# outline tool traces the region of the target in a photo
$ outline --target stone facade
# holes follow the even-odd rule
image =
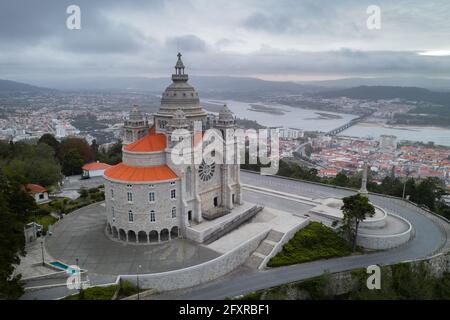
[[[178,237],[182,223],[181,222],[180,206],[181,200],[179,196],[180,188],[180,180],[173,180],[149,184],[128,184],[110,181],[106,187],[106,202],[108,227],[108,233],[115,239],[137,243],[156,243],[162,241],[166,241]],[[170,199],[172,189],[175,190],[176,199]],[[131,192],[132,197],[132,201],[128,201],[128,196]],[[153,193],[153,197],[154,201],[150,201],[150,193]],[[154,222],[152,215],[152,210],[154,214]]]
[[[155,243],[169,240],[178,236],[189,237],[186,231],[186,226],[201,223],[204,218],[213,219],[231,211],[234,206],[242,203],[239,169],[237,161],[233,164],[223,164],[222,160],[210,163],[194,161],[197,148],[203,149],[210,143],[209,134],[223,142],[227,129],[233,129],[235,125],[235,117],[225,105],[212,129],[206,131],[207,115],[200,105],[198,95],[194,88],[187,83],[189,77],[184,71],[184,65],[179,54],[171,84],[162,95],[160,110],[154,116],[154,127],[148,129],[148,122],[135,105],[124,125],[124,142],[122,163],[105,171],[106,185],[106,203],[108,220],[107,231],[112,238],[133,243]],[[183,154],[189,162],[176,163],[173,158],[180,137],[188,142],[189,148],[183,148]],[[237,158],[237,144],[234,140],[229,142],[234,149],[235,161]],[[176,200],[171,199],[171,190],[175,190]],[[155,200],[150,202],[150,193],[154,193]],[[222,159],[226,159],[227,155],[225,150]]]

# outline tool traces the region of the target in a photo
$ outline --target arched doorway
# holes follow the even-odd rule
[[[119,236],[120,240],[125,241],[127,240],[126,232],[122,229],[120,229],[119,232]]]
[[[149,233],[149,242],[151,243],[155,243],[159,242],[158,232],[155,230],[154,230]]]
[[[176,226],[172,228],[170,234],[171,239],[175,239],[178,238],[179,234],[179,228]]]
[[[112,227],[112,237],[117,239],[118,237],[118,232],[116,227],[114,227],[116,226]]]
[[[136,240],[136,233],[134,231],[130,230],[129,232],[128,230],[128,242],[134,242],[135,244]]]
[[[160,240],[163,241],[168,241],[169,239],[169,233],[168,229],[163,229],[160,233]]]
[[[140,231],[138,234],[138,242],[141,243],[146,243],[148,242],[147,237],[147,233],[144,231]]]

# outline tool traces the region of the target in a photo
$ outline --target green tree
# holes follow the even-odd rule
[[[96,155],[96,159],[101,162],[106,163],[111,165],[115,165],[121,162],[122,158],[122,142],[119,140],[108,149],[107,151],[103,149],[99,148],[99,149]]]
[[[98,145],[96,140],[94,139],[92,142],[91,146],[90,146],[91,148],[94,153],[95,157],[97,158],[99,151],[99,145]]]
[[[20,283],[21,276],[17,275],[13,277],[14,266],[20,263],[20,257],[25,254],[25,250],[24,226],[31,214],[37,207],[35,201],[21,185],[14,181],[10,181],[0,169],[0,299],[18,299],[23,293],[23,289]]]
[[[62,170],[63,174],[67,176],[80,174],[82,173],[82,169],[81,169],[84,163],[84,161],[80,154],[75,150],[69,150],[64,156],[62,160]]]
[[[411,201],[412,201],[420,205],[426,205],[429,209],[434,211],[436,208],[436,201],[440,199],[442,195],[442,183],[439,179],[435,178],[428,178],[421,181],[416,187],[415,193],[411,197]]]
[[[89,197],[89,193],[87,189],[83,187],[81,189],[80,187],[79,193],[81,198],[83,199],[87,199]]]
[[[49,133],[42,135],[38,142],[39,143],[44,143],[51,147],[54,151],[55,155],[56,154],[58,153],[60,144],[58,140],[51,134],[47,134]]]
[[[61,178],[61,171],[60,166],[51,147],[44,143],[40,143],[36,145],[19,142],[11,146],[13,151],[8,156],[0,159],[0,163],[4,169],[4,172],[11,181],[17,181],[23,184],[30,183],[34,183],[46,186],[49,186],[58,182]]]
[[[65,157],[69,152],[74,151],[78,152],[85,164],[95,160],[95,156],[94,152],[86,141],[85,139],[78,138],[74,137],[70,137],[65,139],[61,142],[58,154],[58,157],[62,163]]]
[[[341,172],[339,172],[334,179],[333,179],[331,183],[334,185],[340,186],[343,187],[347,187],[349,183],[349,179],[345,173]]]
[[[340,228],[341,233],[343,234],[351,244],[354,252],[356,248],[356,242],[360,223],[367,218],[371,217],[375,214],[375,210],[374,205],[370,204],[369,199],[365,196],[360,194],[356,194],[342,199],[344,203],[341,209],[343,213],[343,217],[342,224]]]

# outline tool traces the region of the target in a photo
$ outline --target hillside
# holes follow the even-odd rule
[[[17,92],[34,92],[49,91],[50,89],[35,86],[19,82],[12,81],[8,80],[0,80],[0,92],[2,93]]]
[[[393,99],[398,98],[411,101],[422,101],[446,106],[450,106],[450,92],[437,92],[426,89],[415,87],[382,86],[361,86],[352,88],[339,90],[321,92],[314,94],[324,98],[329,98],[346,97],[356,99],[368,100]]]
[[[217,99],[224,95],[237,96],[246,95],[250,96],[255,95],[288,94],[296,94],[316,92],[321,89],[320,87],[306,84],[305,85],[287,81],[268,81],[255,78],[234,77],[222,76],[190,76],[189,83],[203,96],[214,95]],[[53,82],[50,81],[44,84],[46,86],[63,90],[124,90],[133,91],[131,90],[153,92],[159,94],[171,83],[170,77],[158,78],[132,77],[96,77],[94,78],[76,78]]]

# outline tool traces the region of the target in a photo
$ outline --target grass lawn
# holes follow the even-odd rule
[[[304,228],[298,231],[290,241],[284,245],[282,250],[268,262],[267,267],[276,267],[289,265],[307,262],[322,259],[326,259],[334,257],[340,257],[350,255],[352,252],[350,244],[335,233],[331,228],[327,227],[320,223],[316,222],[310,222],[310,224]]]
[[[84,289],[82,295],[80,298],[80,294],[77,294],[65,297],[63,300],[111,300],[113,296],[117,289],[117,285],[110,285],[112,286],[100,287],[95,287]]]
[[[48,226],[51,224],[54,224],[58,219],[50,215],[46,215],[42,216],[36,216],[36,220],[33,215],[29,222],[33,222],[33,221],[43,226],[45,232],[49,231],[48,230]]]

